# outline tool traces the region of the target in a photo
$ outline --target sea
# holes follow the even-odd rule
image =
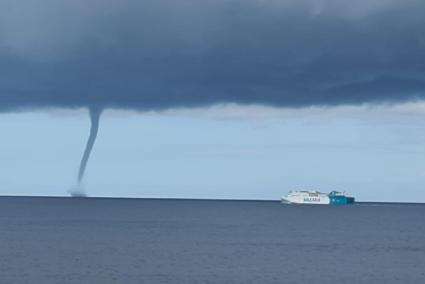
[[[182,283],[186,284],[205,283],[327,283],[368,283],[412,283],[416,284],[425,283],[425,205],[415,204],[391,204],[363,203],[347,206],[322,206],[284,205],[277,201],[174,200],[170,199],[59,198],[29,197],[0,197],[0,284],[39,283],[43,284],[54,283]]]

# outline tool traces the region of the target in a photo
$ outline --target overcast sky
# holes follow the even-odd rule
[[[143,0],[106,1],[102,0],[83,0],[67,1],[5,0],[0,2],[0,87],[1,91],[0,108],[11,111],[22,108],[101,106],[126,109],[153,110],[183,106],[202,106],[218,103],[258,104],[295,107],[304,106],[396,102],[424,98],[425,31],[425,2],[421,0],[296,0]]]
[[[90,126],[87,110],[94,114],[103,112],[98,140],[89,164],[84,186],[91,195],[172,197],[276,198],[290,189],[300,187],[327,191],[332,189],[349,190],[365,200],[425,200],[421,187],[424,181],[423,128],[425,89],[425,2],[421,0],[178,0],[77,0],[73,1],[3,0],[0,5],[0,130],[3,134],[0,146],[0,194],[62,194],[73,185]],[[95,126],[91,132],[91,143],[97,138]]]

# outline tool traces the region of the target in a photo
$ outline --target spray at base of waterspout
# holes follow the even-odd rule
[[[68,189],[68,194],[69,193],[71,197],[78,198],[84,198],[88,197],[87,193],[80,187],[77,187],[73,188],[69,190]]]

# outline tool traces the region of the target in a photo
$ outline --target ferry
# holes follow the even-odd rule
[[[290,191],[287,195],[282,197],[281,202],[287,204],[305,204],[328,205],[332,205],[334,204],[339,205],[343,205],[352,204],[355,202],[355,198],[347,195],[343,192],[333,191],[328,194],[317,191]]]

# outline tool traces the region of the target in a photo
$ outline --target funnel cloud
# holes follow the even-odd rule
[[[81,160],[78,176],[78,182],[80,187],[81,187],[81,183],[84,177],[84,176],[88,161],[96,139],[99,127],[99,122],[102,110],[97,108],[91,108],[89,109],[90,115],[91,125],[89,137],[87,141],[86,147],[83,156]]]

